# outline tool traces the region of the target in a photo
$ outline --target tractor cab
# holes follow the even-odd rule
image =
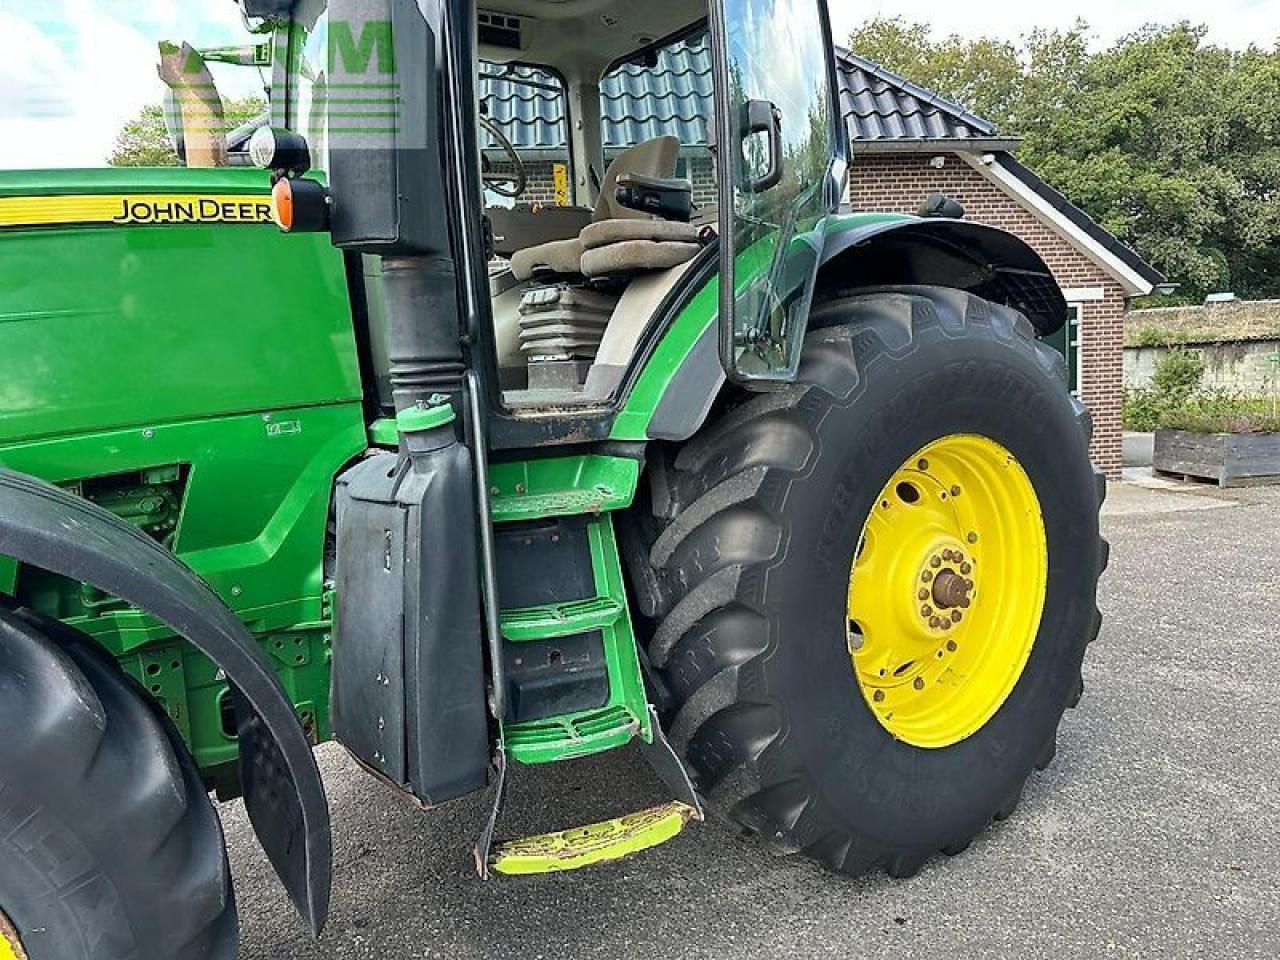
[[[793,378],[822,242],[822,225],[843,194],[844,148],[837,121],[828,28],[822,3],[736,0],[712,4],[674,0],[639,5],[612,0],[507,0],[439,4],[440,34],[422,22],[440,48],[433,76],[407,81],[412,42],[398,3],[366,4],[304,0],[291,11],[287,54],[278,58],[272,124],[306,138],[313,167],[329,174],[338,246],[374,255],[386,240],[343,235],[342,210],[363,203],[355,191],[389,193],[363,160],[379,138],[384,155],[421,156],[422,147],[449,152],[448,137],[416,123],[429,113],[456,127],[460,164],[447,158],[436,176],[418,176],[418,188],[438,195],[420,206],[452,219],[459,268],[474,275],[469,336],[498,422],[496,433],[526,442],[530,419],[541,433],[604,437],[649,346],[694,299],[724,320],[705,354],[737,380],[767,382]],[[382,310],[378,260],[365,257],[373,316]],[[384,235],[405,224],[404,194],[386,211]],[[385,368],[379,378],[388,414],[396,405]],[[384,368],[389,353],[376,324],[374,354]],[[781,44],[789,53],[787,69],[780,69],[775,54]],[[248,12],[266,13],[271,4],[244,4]]]

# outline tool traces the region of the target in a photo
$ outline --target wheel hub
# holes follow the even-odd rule
[[[2,910],[0,910],[0,960],[26,960],[26,955],[23,949],[16,929]]]
[[[1025,665],[1039,625],[1047,576],[1047,549],[1039,502],[1026,472],[1008,450],[984,437],[956,435],[934,442],[902,465],[887,482],[864,528],[851,571],[848,607],[849,647],[861,691],[879,720],[895,737],[923,748],[941,748],[963,740],[982,727],[1010,694]]]

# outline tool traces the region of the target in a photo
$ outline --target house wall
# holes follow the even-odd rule
[[[1112,275],[1078,250],[1053,228],[1045,224],[1019,201],[954,154],[946,155],[942,168],[933,167],[934,154],[857,154],[851,167],[850,198],[856,209],[914,213],[931,193],[945,193],[965,205],[967,219],[1004,229],[1026,240],[1047,262],[1061,286],[1074,295],[1081,311],[1080,395],[1093,413],[1096,429],[1091,453],[1095,463],[1112,477],[1119,477],[1122,470],[1122,430],[1124,317],[1128,306],[1124,290]]]
[[[1182,344],[1175,348],[1163,347],[1129,347],[1124,350],[1124,384],[1129,388],[1150,386],[1157,362],[1174,349],[1199,353],[1207,363],[1204,386],[1258,396],[1267,396],[1280,392],[1280,364],[1272,359],[1280,356],[1280,339],[1206,344]]]

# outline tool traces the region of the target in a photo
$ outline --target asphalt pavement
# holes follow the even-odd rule
[[[1220,492],[1206,487],[1148,488],[1128,484],[1115,487],[1104,523],[1114,558],[1101,595],[1106,627],[1086,662],[1086,698],[1063,722],[1055,764],[1031,780],[1016,816],[991,828],[961,857],[934,860],[913,880],[839,877],[800,859],[779,857],[720,825],[694,825],[673,842],[628,861],[558,876],[478,881],[468,850],[483,816],[482,804],[469,800],[425,815],[388,793],[330,745],[319,751],[335,824],[335,871],[330,926],[318,942],[304,932],[256,845],[240,803],[221,807],[238,888],[244,960],[476,958],[653,960],[707,958],[1216,958],[1277,957],[1280,948],[1280,489]],[[665,799],[639,757],[618,755],[516,773],[501,830],[507,837],[588,822]]]

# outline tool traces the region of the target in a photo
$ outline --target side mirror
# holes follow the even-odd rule
[[[447,254],[450,249],[447,210],[444,199],[447,189],[440,149],[440,62],[443,48],[438,23],[427,18],[437,5],[426,0],[329,0],[329,90],[341,92],[342,122],[329,115],[329,179],[332,196],[332,230],[334,245],[357,252],[387,256],[430,256]]]

